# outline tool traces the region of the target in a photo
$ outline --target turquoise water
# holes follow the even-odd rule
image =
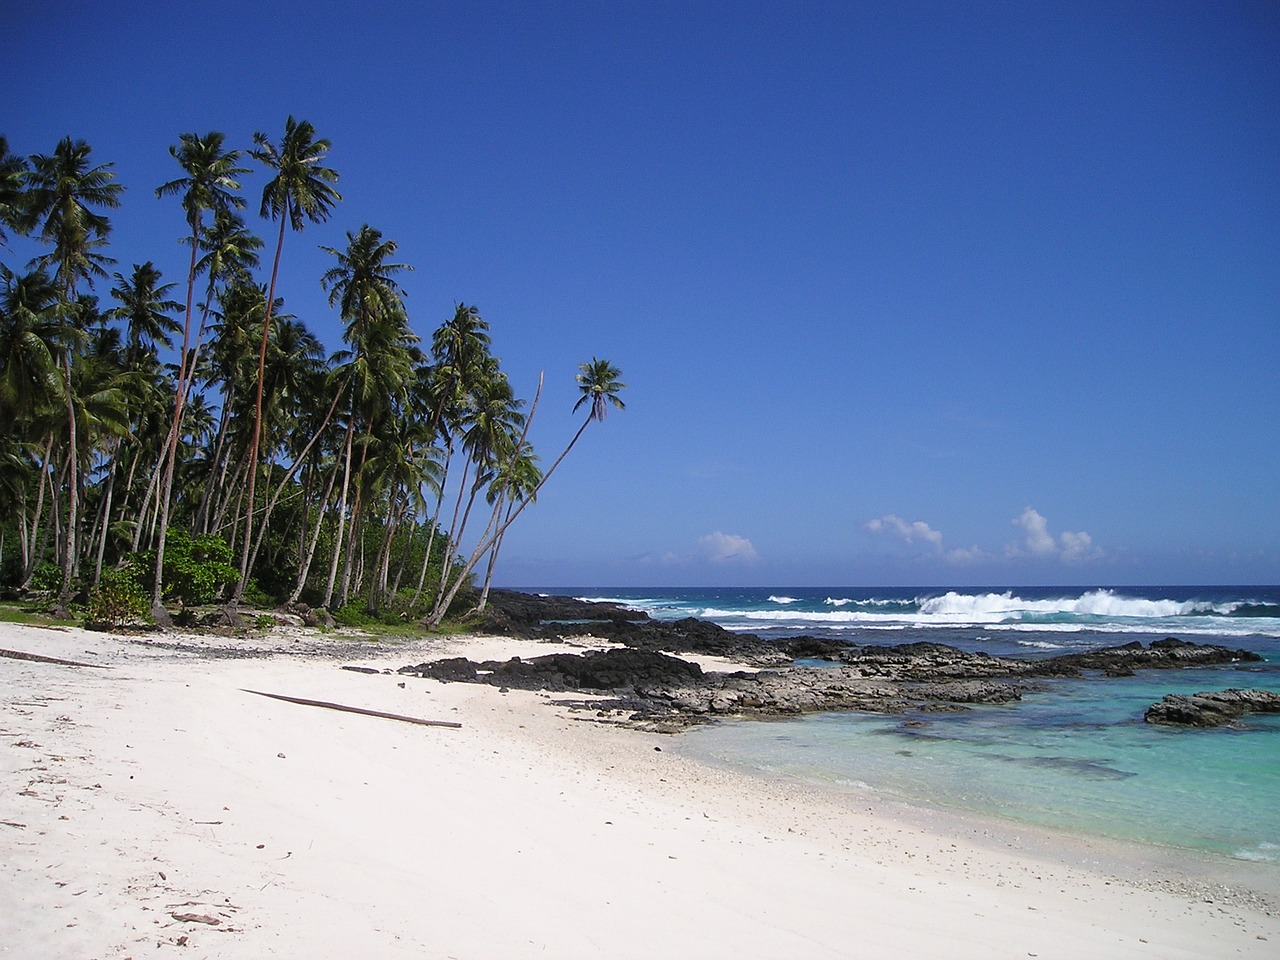
[[[1254,716],[1232,729],[1184,730],[1145,724],[1142,713],[1165,694],[1236,687],[1280,690],[1280,589],[1271,587],[954,590],[687,590],[607,591],[607,595],[664,618],[696,615],[764,636],[818,635],[863,644],[933,640],[1007,656],[1033,657],[1167,636],[1254,650],[1266,658],[1262,664],[1171,671],[1140,671],[1136,677],[1057,681],[1013,704],[976,707],[960,713],[893,716],[835,713],[782,721],[739,721],[696,729],[684,737],[684,749],[696,756],[775,776],[797,777],[831,786],[867,788],[915,804],[958,809],[1080,834],[1146,843],[1273,866],[1280,884],[1280,716]],[[577,591],[577,596],[604,597],[606,591]]]

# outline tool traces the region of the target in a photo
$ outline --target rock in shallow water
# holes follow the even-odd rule
[[[1191,695],[1169,694],[1146,711],[1144,718],[1148,723],[1203,727],[1223,726],[1234,722],[1247,713],[1280,713],[1280,694],[1262,690],[1241,690],[1233,688],[1221,691],[1203,691]]]

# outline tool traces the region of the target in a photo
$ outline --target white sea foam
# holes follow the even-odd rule
[[[1117,595],[1113,590],[1101,589],[1087,592],[1077,597],[1066,596],[1052,599],[1030,600],[1013,595],[1011,591],[1000,593],[966,594],[950,591],[941,596],[921,600],[920,607],[923,614],[946,618],[962,618],[969,622],[981,622],[1026,616],[1050,616],[1058,614],[1112,618],[1164,619],[1199,614],[1229,615],[1239,604],[1213,604],[1201,601],[1154,600]]]
[[[797,598],[782,596],[772,595],[768,597],[769,602],[780,604],[793,604],[798,602]]]

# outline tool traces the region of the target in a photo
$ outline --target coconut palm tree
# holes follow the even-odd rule
[[[363,502],[361,476],[376,423],[404,397],[413,376],[411,348],[417,338],[408,328],[403,303],[404,292],[394,277],[413,268],[389,261],[397,251],[397,244],[366,224],[354,233],[347,232],[347,250],[321,247],[338,262],[322,276],[322,284],[346,325],[342,336],[351,349],[338,357],[348,362],[345,377],[351,385],[347,423],[337,537],[325,602],[330,603],[337,574],[337,559],[347,539],[339,604],[345,603],[349,593],[355,536]],[[355,497],[350,511],[351,537],[346,534],[347,509],[353,473],[356,481]],[[354,465],[356,426],[361,426],[360,465]]]
[[[532,502],[557,468],[576,444],[590,423],[604,420],[610,406],[620,410],[625,409],[625,404],[618,395],[626,385],[620,381],[621,371],[606,360],[593,358],[591,362],[581,364],[576,379],[581,396],[574,406],[575,413],[586,403],[588,410],[587,416],[563,451],[542,476],[533,489],[505,519],[490,528],[482,537],[466,563],[462,564],[453,586],[439,595],[426,621],[427,626],[433,628],[439,625],[467,577],[487,552],[492,549],[527,506]],[[524,454],[524,439],[517,443],[516,455]]]
[[[290,115],[286,122],[285,134],[277,146],[262,132],[254,133],[255,148],[249,153],[276,174],[263,189],[260,216],[281,221],[266,302],[267,306],[260,346],[243,549],[241,561],[241,575],[232,598],[234,603],[241,599],[248,579],[256,468],[262,431],[262,384],[281,253],[283,246],[286,222],[294,231],[301,231],[307,222],[324,222],[341,196],[333,186],[340,178],[337,172],[322,165],[331,146],[327,139],[316,139],[314,127],[308,121],[297,121]]]
[[[107,317],[125,322],[126,328],[125,359],[127,365],[135,365],[141,362],[144,355],[154,354],[157,344],[168,347],[172,345],[171,336],[182,328],[171,314],[181,309],[181,304],[166,297],[176,284],[160,283],[162,276],[151,261],[142,264],[135,264],[132,274],[127,278],[119,273],[114,274],[117,284],[109,292],[120,304],[107,312]]]
[[[207,273],[207,287],[193,364],[199,363],[205,329],[211,316],[213,301],[218,297],[223,310],[218,330],[219,336],[213,347],[213,362],[203,365],[212,376],[211,382],[222,382],[223,399],[212,455],[208,459],[207,493],[216,493],[215,480],[223,466],[226,435],[235,400],[240,356],[246,355],[251,347],[248,330],[241,321],[247,317],[247,311],[233,306],[246,298],[244,292],[253,291],[252,298],[259,302],[263,296],[252,280],[252,271],[259,265],[258,252],[263,246],[262,240],[248,230],[242,218],[232,210],[224,209],[215,214],[212,224],[200,239],[203,254],[197,268],[198,273]],[[206,495],[199,504],[193,522],[202,533],[207,533],[217,496]]]
[[[191,234],[187,241],[191,248],[182,341],[174,402],[173,424],[162,467],[163,473],[159,532],[152,588],[152,614],[158,625],[167,626],[169,618],[162,604],[164,559],[180,424],[192,374],[190,350],[192,326],[194,291],[206,210],[215,216],[244,207],[244,200],[232,191],[239,190],[238,177],[248,172],[248,168],[237,167],[241,151],[224,149],[225,134],[213,131],[202,137],[193,133],[180,134],[180,144],[170,146],[169,151],[187,175],[168,182],[155,189],[157,197],[180,195]]]
[[[506,525],[498,522],[500,517],[504,520],[510,517],[521,504],[535,496],[542,477],[535,454],[527,450],[519,454],[514,451],[503,459],[496,474],[487,496],[494,507],[492,523],[497,523],[502,529],[495,537],[489,555],[484,584],[476,608],[477,613],[485,610],[505,531]]]
[[[68,446],[68,525],[62,565],[63,581],[57,603],[58,612],[64,614],[72,593],[78,559],[77,544],[79,500],[78,446],[72,375],[77,315],[76,289],[82,280],[91,284],[96,276],[106,276],[106,264],[115,262],[100,252],[110,231],[109,219],[94,207],[117,209],[123,186],[116,182],[111,163],[91,166],[91,148],[86,142],[68,137],[60,141],[51,155],[34,155],[27,181],[25,224],[30,224],[38,239],[53,249],[32,261],[43,268],[51,268],[60,292],[66,330],[62,360],[64,375]]]
[[[40,407],[63,403],[64,383],[58,368],[57,359],[61,323],[57,316],[58,290],[51,278],[41,270],[19,275],[0,264],[0,282],[4,283],[0,297],[0,421],[12,428],[29,422]]]
[[[5,229],[13,229],[19,232],[24,232],[24,176],[28,167],[26,157],[10,154],[7,139],[0,134],[0,244],[7,242],[8,236]]]
[[[11,467],[21,461],[31,466],[15,475],[30,484],[10,505],[22,502],[24,506],[17,516],[23,553],[23,580],[30,576],[38,559],[35,553],[53,438],[52,429],[47,432],[36,425],[48,419],[49,412],[64,407],[65,384],[58,365],[62,324],[58,316],[59,291],[50,277],[41,270],[19,275],[0,264],[0,363],[0,421],[7,425],[4,434],[16,448],[8,451]],[[34,496],[34,513],[28,514],[25,507]]]

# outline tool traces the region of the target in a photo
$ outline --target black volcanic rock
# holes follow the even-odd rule
[[[1148,648],[1136,641],[1121,646],[1104,648],[1075,654],[1068,654],[1052,658],[1048,662],[1061,666],[1108,671],[1110,675],[1123,676],[1135,669],[1164,669],[1252,662],[1258,662],[1263,659],[1260,655],[1243,649],[1232,649],[1217,645],[1196,644],[1170,637],[1152,642]]]
[[[973,703],[1003,703],[1019,699],[1028,690],[1043,689],[1043,682],[1096,670],[1107,677],[1132,675],[1138,669],[1165,669],[1260,661],[1249,651],[1190,643],[1170,637],[1145,646],[1140,642],[1044,659],[1001,658],[931,642],[862,646],[805,636],[768,641],[693,618],[665,622],[618,604],[494,590],[481,628],[525,638],[558,641],[577,636],[611,641],[623,647],[580,654],[559,653],[533,659],[478,663],[459,658],[404,667],[400,672],[444,680],[486,683],[508,688],[583,692],[612,697],[611,706],[632,712],[633,719],[683,724],[718,715],[780,716],[815,711],[858,710],[888,713],[960,710]],[[707,671],[672,654],[714,655],[765,669],[735,673]],[[823,659],[834,665],[823,667],[794,666],[795,659]],[[1239,696],[1223,706],[1216,701],[1202,715],[1235,709]],[[1259,698],[1247,709],[1270,709]],[[1176,703],[1168,715],[1180,715]],[[1155,719],[1150,722],[1195,722]]]
[[[1280,694],[1261,690],[1241,690],[1233,688],[1221,691],[1204,691],[1191,695],[1169,694],[1146,711],[1144,718],[1148,723],[1202,727],[1213,727],[1231,724],[1248,713],[1280,713]]]

